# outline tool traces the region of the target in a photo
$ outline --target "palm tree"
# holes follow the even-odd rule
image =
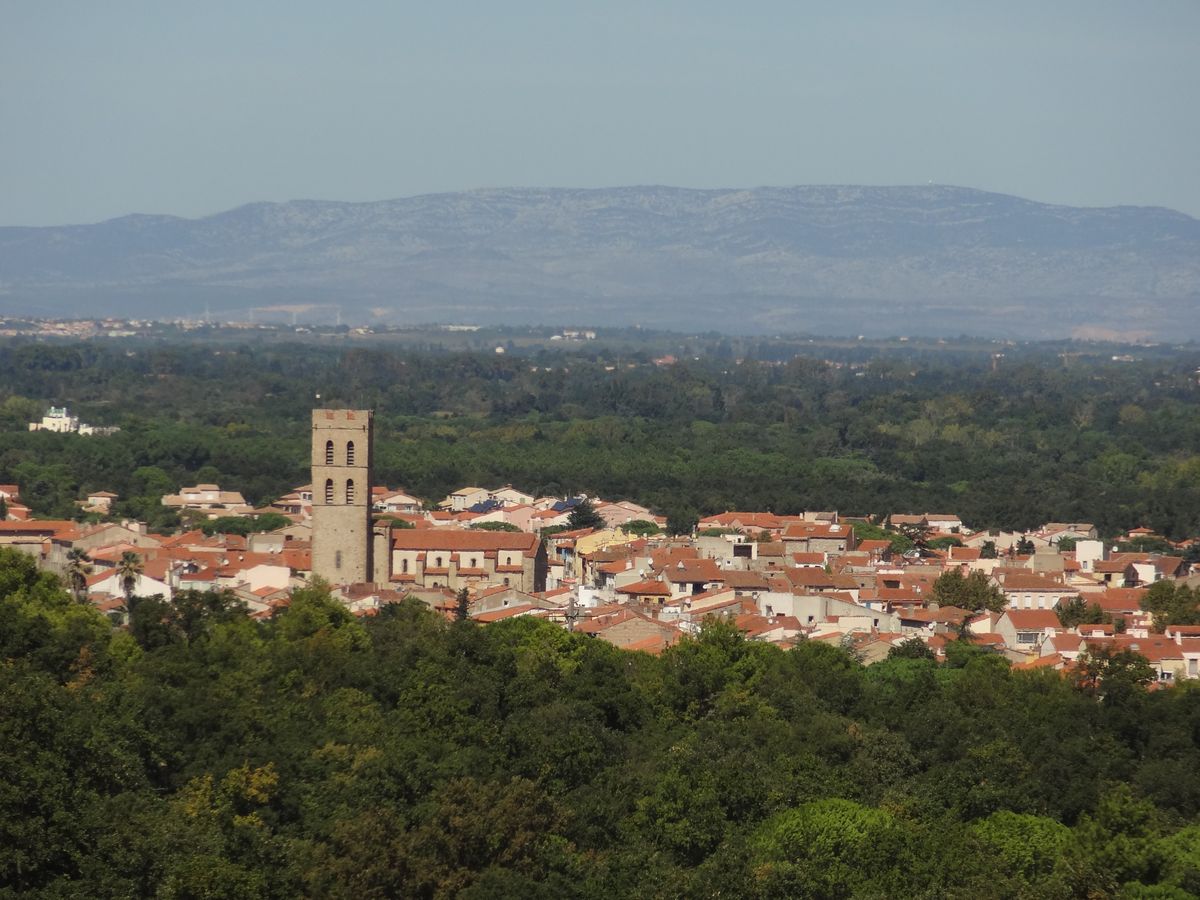
[[[144,566],[141,557],[133,551],[124,551],[117,565],[116,572],[120,580],[126,600],[126,608],[129,607],[136,584],[144,570]]]
[[[93,570],[91,559],[86,550],[79,548],[73,548],[67,553],[66,575],[77,602],[82,602],[85,596],[87,581],[87,576],[91,574]]]

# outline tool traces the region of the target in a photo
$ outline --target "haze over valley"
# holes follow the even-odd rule
[[[166,318],[268,319],[293,312],[309,320],[388,324],[461,321],[488,324],[588,323],[755,333],[901,334],[1137,339],[1200,337],[1200,321],[1192,314],[1200,294],[1200,221],[1163,207],[1070,208],[965,188],[932,185],[907,187],[821,186],[716,190],[655,187],[592,189],[491,189],[363,203],[308,201],[251,204],[200,219],[137,214],[90,225],[0,228],[0,309],[8,313],[79,317],[106,314]]]

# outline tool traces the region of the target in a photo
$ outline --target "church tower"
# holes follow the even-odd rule
[[[334,585],[373,581],[372,474],[373,416],[371,410],[314,409],[312,413],[312,446],[311,466],[313,501],[312,538],[312,572]]]

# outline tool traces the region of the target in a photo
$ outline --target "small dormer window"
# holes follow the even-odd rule
[[[435,568],[439,568],[443,567],[443,557],[439,556],[435,558]]]

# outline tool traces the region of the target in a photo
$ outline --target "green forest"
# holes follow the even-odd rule
[[[997,345],[855,347],[759,342],[736,346],[714,337],[682,345],[518,349],[505,355],[476,351],[300,343],[126,341],[41,343],[18,339],[0,347],[0,482],[19,482],[24,500],[41,516],[69,516],[86,490],[108,489],[121,495],[117,511],[165,529],[176,524],[158,499],[185,484],[215,481],[261,505],[307,481],[309,409],[320,403],[376,409],[376,480],[434,502],[462,484],[512,484],[540,495],[579,492],[640,502],[679,520],[736,508],[795,513],[807,508],[878,517],[893,512],[954,512],[975,528],[1029,529],[1047,521],[1090,521],[1108,537],[1143,524],[1175,540],[1200,533],[1200,352],[1194,348],[1144,350],[1141,359],[1113,359],[1112,347],[1082,345]],[[51,404],[69,406],[86,421],[123,429],[109,438],[87,438],[25,430]],[[660,367],[650,360],[668,348],[682,361]]]
[[[257,898],[332,897],[496,898],[1185,897],[1200,893],[1200,690],[1192,683],[1148,693],[1138,666],[1113,660],[1074,682],[1050,671],[1013,671],[1002,658],[953,642],[943,665],[904,649],[867,669],[843,649],[808,641],[791,650],[746,641],[730,625],[713,624],[654,658],[523,617],[489,626],[443,620],[412,600],[358,620],[315,585],[269,621],[253,621],[224,594],[182,592],[173,607],[149,597],[134,602],[129,629],[116,629],[23,555],[5,547],[0,561],[0,896]]]

